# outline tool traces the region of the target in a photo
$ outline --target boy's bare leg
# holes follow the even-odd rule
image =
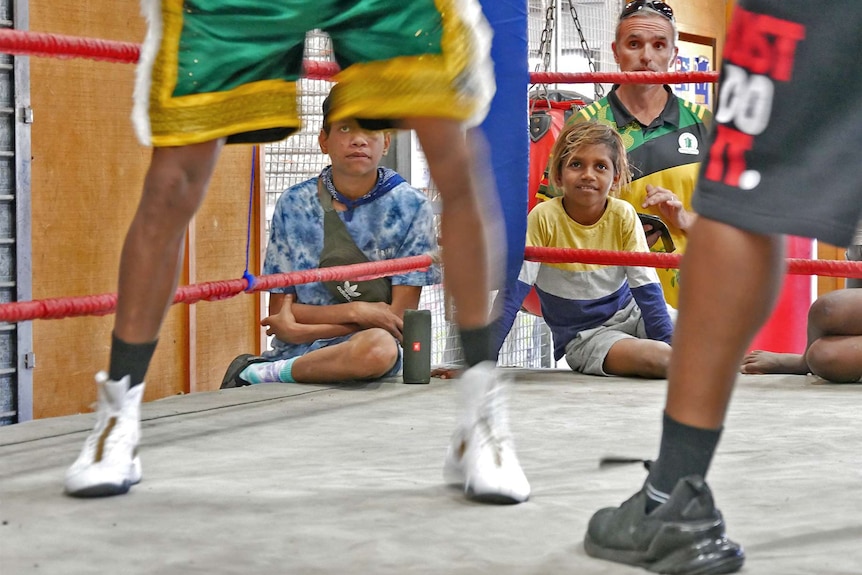
[[[809,349],[807,357],[810,372],[825,380],[837,383],[854,383],[862,381],[862,335],[854,336],[825,336],[816,341]]]
[[[638,377],[662,379],[667,377],[667,370],[672,350],[670,346],[664,342],[649,339],[627,338],[618,341],[612,345],[604,361],[603,369],[608,374],[626,377]]]
[[[458,326],[463,329],[479,328],[488,324],[491,275],[497,272],[489,270],[493,260],[489,257],[487,232],[490,228],[486,212],[495,210],[497,199],[490,194],[479,194],[479,186],[495,187],[493,182],[477,182],[473,162],[473,156],[460,123],[451,120],[429,119],[411,119],[408,126],[416,131],[429,165],[430,173],[442,197],[441,233],[443,244],[442,254],[447,285],[456,305]]]
[[[807,322],[807,341],[805,354],[778,353],[756,350],[746,355],[740,372],[749,374],[764,373],[805,374],[810,372],[829,380],[843,382],[856,381],[862,373],[862,359],[856,361],[861,355],[859,342],[862,338],[862,291],[851,289],[830,292],[818,298],[810,307]],[[810,364],[812,360],[817,367],[816,371]]]
[[[356,380],[375,379],[383,376],[391,370],[398,358],[398,344],[390,333],[384,329],[372,328],[354,334],[348,341],[335,345],[325,347],[305,354],[294,361],[291,369],[292,377],[299,382],[335,382],[347,380]]]
[[[862,335],[862,290],[850,288],[830,292],[820,297],[813,303],[809,312],[808,322],[809,326],[809,339],[813,341],[824,336],[853,336]]]
[[[128,343],[150,342],[156,339],[163,320],[171,304],[178,280],[184,247],[184,239],[188,224],[202,202],[223,141],[218,140],[201,144],[170,148],[154,148],[139,206],[126,237],[121,257],[118,293],[118,303],[114,328],[115,336]]]
[[[806,352],[806,361],[811,373],[829,381],[841,383],[858,382],[862,376],[862,290],[851,288],[827,293],[815,301],[809,312],[809,339],[813,338]]]
[[[142,467],[137,448],[140,435],[140,408],[145,386],[143,380],[149,365],[163,319],[172,301],[178,278],[187,226],[204,197],[222,142],[214,141],[193,146],[155,149],[145,181],[143,193],[134,218],[126,237],[121,257],[117,307],[108,373],[101,372],[96,375],[99,402],[96,425],[86,441],[77,459],[67,471],[65,479],[65,493],[79,497],[99,497],[125,493],[142,478]]]
[[[740,362],[748,344],[770,312],[782,283],[783,259],[783,238],[749,233],[701,216],[690,231],[688,249],[682,261],[679,312],[672,344],[668,393],[658,460],[649,465],[649,475],[643,489],[620,506],[598,510],[590,520],[584,544],[588,555],[625,563],[661,565],[676,572],[734,572],[745,562],[743,548],[725,536],[723,519],[704,480],[716,448]]]

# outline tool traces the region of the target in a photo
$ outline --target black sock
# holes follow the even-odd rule
[[[158,340],[149,343],[135,344],[126,343],[112,334],[112,342],[109,367],[109,378],[114,381],[119,381],[128,374],[130,378],[130,387],[142,384]]]
[[[691,475],[705,477],[721,435],[721,429],[715,430],[692,427],[676,421],[665,413],[663,419],[663,431],[658,459],[651,465],[647,483],[647,512],[651,511],[665,501],[681,478]]]
[[[484,361],[494,361],[491,342],[491,328],[492,324],[480,328],[474,329],[460,329],[460,337],[464,354],[464,358],[468,368]]]

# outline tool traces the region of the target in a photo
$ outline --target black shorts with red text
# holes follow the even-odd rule
[[[711,146],[706,160],[702,165],[692,207],[701,215],[751,231],[813,237],[841,247],[849,243],[862,213],[862,20],[862,0],[832,0],[825,2],[790,0],[738,0],[727,32]]]

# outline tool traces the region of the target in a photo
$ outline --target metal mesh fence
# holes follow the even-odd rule
[[[617,71],[611,47],[614,36],[616,19],[624,4],[623,0],[592,0],[572,3],[567,0],[529,0],[528,32],[530,71],[544,71],[544,59],[540,50],[543,32],[550,29],[549,44],[548,72],[589,72],[591,60],[595,71]],[[591,100],[597,97],[595,84],[550,85],[548,88],[575,91]],[[605,95],[611,86],[605,84],[600,87]]]
[[[562,0],[554,11],[553,33],[549,37],[554,41],[548,71],[589,72],[590,58],[596,71],[616,70],[610,47],[613,36],[615,18],[621,8],[622,0],[597,0],[574,3],[573,10],[568,1]],[[328,157],[321,153],[317,140],[322,122],[321,105],[332,84],[326,81],[302,79],[299,83],[299,103],[302,116],[302,129],[288,139],[264,147],[264,174],[267,232],[276,201],[282,192],[293,185],[317,175],[329,162]],[[553,363],[550,331],[541,318],[520,312],[501,350],[499,365],[533,368],[551,367]],[[447,298],[443,284],[424,288],[419,308],[432,311],[432,365],[450,365],[459,362],[461,352],[457,332],[449,319]],[[540,64],[539,47],[547,22],[549,0],[529,0],[529,39],[530,69],[535,71]],[[331,59],[331,42],[323,32],[310,33],[306,42],[305,59],[327,61]],[[559,87],[578,92],[592,99],[596,96],[595,87],[590,84]],[[432,185],[424,190],[435,204],[440,201]],[[395,153],[409,157],[410,150],[399,150]],[[574,15],[582,31],[579,35]]]
[[[328,157],[321,153],[317,140],[322,124],[322,104],[331,86],[329,81],[301,79],[298,84],[299,100],[299,108],[302,118],[302,126],[300,130],[285,140],[264,146],[264,190],[266,211],[267,237],[272,214],[277,200],[283,191],[293,185],[318,175],[329,162]],[[331,53],[331,44],[327,35],[317,32],[308,35],[305,48],[305,59],[329,61]]]

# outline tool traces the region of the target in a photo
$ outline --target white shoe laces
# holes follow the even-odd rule
[[[475,425],[481,431],[480,446],[484,447],[490,445],[494,451],[497,462],[501,465],[503,460],[503,454],[514,450],[513,441],[508,424],[508,416],[503,384],[495,383],[484,396],[478,410],[478,417]]]

